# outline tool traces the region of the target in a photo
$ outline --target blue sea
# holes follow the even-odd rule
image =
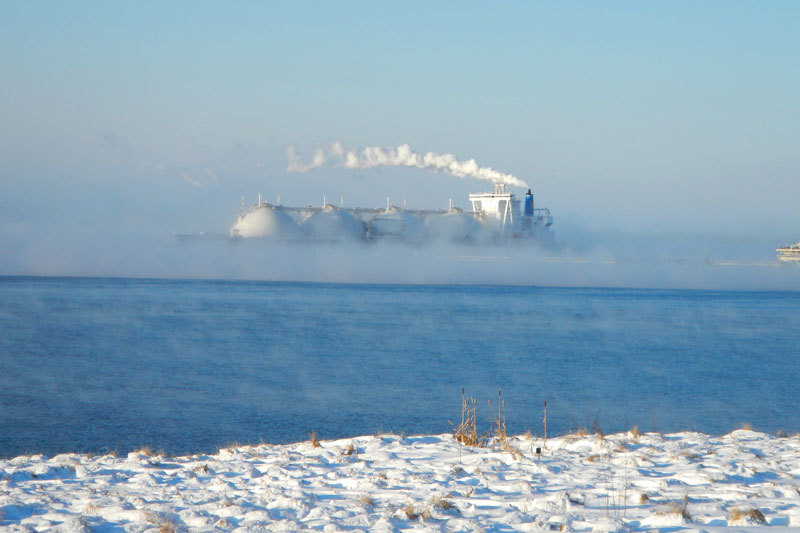
[[[462,387],[477,402],[479,429],[488,431],[501,388],[509,432],[542,434],[543,402],[547,401],[548,435],[586,427],[612,432],[638,427],[641,431],[695,430],[723,434],[746,423],[763,432],[800,432],[800,292],[724,292],[488,286],[423,286],[119,279],[0,277],[0,457],[36,453],[128,451],[145,445],[173,454],[213,451],[230,443],[282,443],[305,440],[313,429],[322,440],[389,431],[408,434],[449,432],[460,417]]]

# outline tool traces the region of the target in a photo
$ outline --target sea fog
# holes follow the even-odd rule
[[[651,217],[629,218],[623,209],[599,202],[590,206],[586,198],[559,198],[561,204],[552,205],[551,194],[536,195],[537,207],[550,207],[555,220],[552,229],[556,246],[544,249],[515,241],[507,246],[462,246],[439,242],[423,245],[386,243],[299,245],[258,240],[232,242],[227,235],[236,219],[240,199],[236,191],[248,192],[243,205],[251,205],[264,182],[251,182],[184,189],[181,184],[136,174],[127,178],[123,190],[114,190],[114,182],[86,183],[51,178],[44,183],[36,181],[0,198],[0,239],[4,253],[0,255],[0,274],[17,275],[240,279],[331,282],[484,284],[745,290],[800,290],[800,269],[776,264],[775,247],[793,242],[794,226],[791,220],[779,228],[759,219],[746,227],[725,225],[717,210],[675,212],[656,210]],[[304,185],[279,180],[268,187],[285,193],[279,199],[285,205],[320,205],[323,191],[345,190],[344,206],[380,207],[387,199],[377,192],[385,188],[398,206],[407,203],[413,208],[436,209],[447,207],[447,197],[463,208],[469,192],[487,185],[405,169],[378,169],[379,176],[349,176],[358,186],[340,184],[327,175],[303,174]],[[422,193],[437,185],[448,190],[440,194]],[[328,200],[340,203],[340,195],[330,195]],[[275,193],[264,200],[277,202]]]
[[[9,252],[0,257],[0,272],[9,275],[144,277],[175,279],[223,279],[359,283],[470,284],[730,290],[800,290],[800,268],[776,262],[773,244],[765,239],[741,240],[666,235],[594,234],[583,232],[555,232],[556,247],[540,247],[533,243],[513,242],[502,245],[469,245],[435,242],[421,244],[390,242],[356,243],[318,243],[231,239],[223,232],[134,236],[129,233],[106,235],[101,232],[78,236],[54,232],[30,241],[23,236],[7,239]]]
[[[416,434],[448,432],[461,415],[461,388],[477,400],[479,424],[486,431],[495,412],[498,389],[502,389],[509,432],[542,434],[544,401],[548,403],[548,431],[553,435],[584,427],[610,432],[631,429],[667,431],[690,429],[722,434],[745,423],[767,432],[800,430],[796,357],[800,327],[800,297],[796,292],[609,289],[511,286],[296,283],[283,282],[19,277],[0,277],[0,427],[0,453],[6,456],[37,452],[128,450],[145,445],[172,453],[208,452],[231,442],[290,442],[306,439],[313,429],[323,439],[391,431]]]

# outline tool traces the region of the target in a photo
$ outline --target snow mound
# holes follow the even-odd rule
[[[126,531],[319,530],[393,531],[408,530],[586,531],[621,532],[654,529],[672,531],[798,525],[800,513],[800,439],[772,437],[749,431],[738,431],[720,438],[691,432],[671,435],[622,433],[601,438],[591,435],[544,439],[528,436],[494,442],[485,448],[461,446],[451,435],[410,436],[382,435],[322,442],[318,448],[308,443],[230,447],[214,455],[171,457],[134,452],[124,457],[63,454],[50,459],[40,455],[0,459],[0,530]]]

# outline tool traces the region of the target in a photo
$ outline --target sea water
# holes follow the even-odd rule
[[[638,427],[640,431],[696,430],[722,434],[746,423],[763,432],[800,432],[800,292],[722,292],[485,286],[415,286],[159,280],[2,277],[0,281],[0,454],[127,451],[144,445],[170,453],[208,452],[231,443],[283,443],[307,439],[313,429],[322,440],[390,431],[411,434],[448,432],[461,418],[462,389],[476,400],[479,431],[488,431],[497,411],[500,388],[508,432],[542,434],[545,400],[549,435],[585,428],[613,432]]]

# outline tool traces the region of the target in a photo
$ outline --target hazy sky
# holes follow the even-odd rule
[[[553,210],[556,235],[608,232],[757,239],[776,244],[800,239],[800,50],[798,2],[535,2],[489,5],[482,2],[236,2],[19,2],[0,5],[0,248],[39,257],[45,247],[58,254],[78,243],[107,247],[131,239],[186,232],[226,232],[236,216],[243,194],[252,203],[259,192],[289,204],[320,204],[324,193],[349,205],[378,206],[389,196],[417,207],[446,207],[450,198],[466,208],[466,193],[485,189],[487,184],[412,169],[350,170],[323,167],[303,174],[287,174],[286,149],[291,145],[308,158],[315,147],[339,139],[347,148],[409,144],[418,151],[448,152],[520,177],[533,185],[538,205]]]

